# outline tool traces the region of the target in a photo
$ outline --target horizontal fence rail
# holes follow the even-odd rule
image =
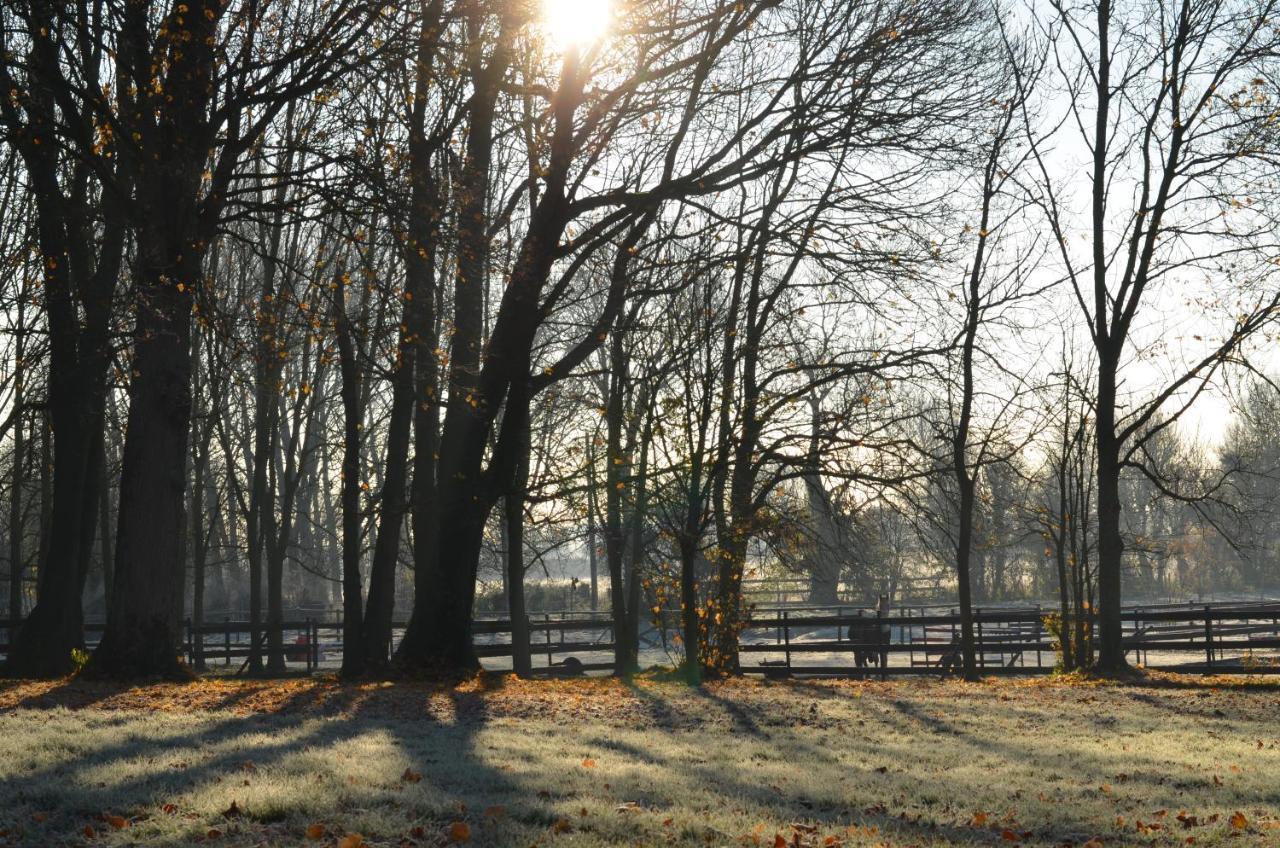
[[[939,673],[953,670],[958,662],[960,617],[953,609],[931,606],[904,608],[884,615],[847,606],[755,608],[747,615],[739,640],[742,672],[772,676],[800,675],[865,677]],[[1123,646],[1129,658],[1143,666],[1194,673],[1280,673],[1280,601],[1208,604],[1151,604],[1122,610]],[[974,610],[975,653],[983,675],[1040,674],[1052,671],[1057,660],[1056,644],[1044,621],[1053,608],[1027,607]],[[613,670],[614,633],[608,613],[563,611],[529,616],[528,627],[535,674],[554,674]],[[244,672],[255,642],[265,660],[271,627],[228,616],[186,624],[184,643],[179,647],[189,663],[200,668],[222,667]],[[286,668],[309,672],[337,669],[343,649],[341,620],[325,610],[314,616],[289,618],[274,628],[279,631]],[[477,656],[492,661],[512,658],[512,622],[504,619],[478,618],[472,628]],[[672,615],[664,630],[649,628],[641,636],[650,652],[664,653],[669,635],[680,630]],[[100,621],[85,624],[86,647],[96,646],[104,626]],[[13,622],[0,619],[0,655],[6,655]],[[404,634],[405,621],[393,624],[394,643]]]

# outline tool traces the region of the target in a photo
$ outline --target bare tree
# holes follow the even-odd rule
[[[1086,320],[1097,358],[1096,413],[1099,614],[1099,669],[1117,673],[1127,666],[1121,641],[1121,574],[1124,549],[1119,482],[1124,467],[1139,464],[1142,442],[1174,423],[1220,367],[1237,357],[1245,340],[1276,319],[1280,298],[1264,248],[1275,245],[1271,213],[1252,202],[1253,186],[1274,172],[1273,150],[1268,147],[1271,107],[1253,94],[1278,59],[1280,36],[1270,22],[1280,10],[1274,0],[1219,0],[1114,4],[1109,0],[1081,4],[1053,3],[1054,17],[1044,26],[1054,40],[1058,75],[1070,93],[1068,127],[1088,152],[1089,204],[1079,217],[1056,185],[1049,159],[1050,139],[1038,138],[1034,151],[1041,169],[1044,204],[1076,302]],[[1187,344],[1174,369],[1142,397],[1123,398],[1120,378],[1134,347],[1152,343],[1134,323],[1154,298],[1196,299],[1190,279],[1199,274],[1225,275],[1231,285],[1198,302],[1213,322],[1198,344]],[[1087,227],[1088,239],[1078,248],[1077,221]]]

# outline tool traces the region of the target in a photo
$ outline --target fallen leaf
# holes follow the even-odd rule
[[[223,811],[222,816],[227,819],[242,817],[242,812],[238,806],[237,802],[233,799],[232,803],[227,810]]]
[[[83,829],[83,834],[86,838],[91,839],[95,838],[96,832],[94,828],[90,825],[86,825]]]
[[[308,839],[315,840],[322,839],[325,835],[325,829],[324,825],[316,823],[308,826],[305,833]]]
[[[555,833],[566,833],[572,831],[572,823],[567,819],[562,818],[553,823],[551,830]]]
[[[1236,830],[1242,830],[1248,827],[1248,820],[1242,812],[1237,811],[1230,817],[1229,822],[1232,828]]]
[[[401,777],[402,780],[406,782],[416,783],[422,781],[422,773],[414,772],[407,767]]]
[[[171,803],[167,803],[162,806],[162,811],[167,814],[173,814],[177,812],[177,808],[175,804]]]
[[[970,824],[974,827],[981,827],[985,825],[989,817],[987,813],[983,812],[978,812],[973,815]]]
[[[337,848],[366,848],[366,844],[360,834],[352,833],[348,833],[338,841]]]
[[[773,848],[787,848],[787,842],[785,838],[780,834],[775,834]]]
[[[488,807],[483,811],[483,815],[488,818],[499,819],[505,817],[505,807],[501,805],[493,805]]]
[[[591,769],[596,767],[596,761],[591,758],[585,758],[581,764],[582,768]]]
[[[1008,829],[1004,829],[1001,834],[1002,839],[1006,841],[1013,842],[1018,841],[1019,837],[1016,833]]]
[[[222,835],[220,830],[216,829],[209,829],[206,834],[206,839],[217,839]]]
[[[126,828],[129,824],[128,820],[121,816],[108,814],[104,816],[104,820],[114,829],[118,830]]]
[[[470,827],[468,823],[461,821],[456,821],[451,824],[449,831],[449,841],[455,843],[462,843],[469,842],[471,838]]]

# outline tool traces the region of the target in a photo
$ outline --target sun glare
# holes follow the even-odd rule
[[[612,0],[543,0],[544,25],[550,41],[560,50],[588,46],[605,35],[612,18]]]

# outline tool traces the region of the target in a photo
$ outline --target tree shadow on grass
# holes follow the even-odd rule
[[[396,814],[390,832],[365,835],[385,839],[408,838],[415,828],[435,839],[451,819],[465,818],[467,792],[476,787],[501,788],[505,778],[499,771],[485,768],[472,749],[474,735],[484,723],[483,690],[466,692],[414,686],[416,698],[374,687],[356,685],[327,688],[321,697],[310,687],[288,695],[273,712],[230,716],[201,712],[194,728],[182,728],[179,716],[161,713],[151,722],[141,712],[97,708],[120,696],[121,687],[69,683],[18,701],[25,711],[71,708],[76,722],[52,737],[53,760],[19,765],[20,780],[9,781],[0,796],[0,827],[21,844],[40,845],[78,841],[85,827],[111,834],[104,813],[129,819],[129,841],[149,845],[185,845],[217,829],[219,844],[303,844],[309,820],[357,815],[359,808],[387,801]],[[365,737],[384,755],[364,766],[357,763],[347,785],[336,786],[343,766],[331,764],[329,774],[304,775],[329,782],[312,793],[282,798],[273,783],[282,779],[304,782],[299,773],[321,758],[343,755],[342,747]],[[234,815],[181,809],[183,799],[215,789],[236,801]],[[337,809],[321,809],[319,796],[336,794],[347,800]],[[239,700],[230,693],[212,706],[231,706]]]
[[[844,844],[1007,844],[1001,830],[967,824],[980,795],[999,785],[1004,775],[954,771],[924,771],[929,745],[954,747],[963,766],[984,755],[994,763],[1033,764],[1046,752],[1043,738],[980,729],[982,704],[965,705],[960,716],[939,715],[947,702],[867,691],[823,708],[843,710],[841,726],[815,726],[808,715],[814,706],[790,685],[762,691],[713,686],[696,689],[629,686],[623,710],[574,723],[556,704],[526,720],[499,701],[508,678],[495,676],[462,686],[361,685],[302,688],[279,700],[279,714],[198,717],[196,727],[140,722],[135,714],[86,710],[84,724],[106,725],[77,743],[74,724],[57,739],[56,761],[27,769],[4,786],[0,822],[32,845],[66,843],[100,811],[163,817],[162,805],[174,798],[215,791],[235,797],[244,817],[230,820],[206,809],[183,828],[139,821],[128,832],[137,844],[184,846],[210,826],[224,831],[217,844],[304,845],[303,828],[316,819],[334,831],[376,805],[383,811],[366,839],[441,844],[454,820],[466,824],[473,845],[551,844],[565,821],[582,840],[634,845],[668,840],[685,845],[734,843],[747,834],[713,832],[705,822],[664,829],[659,819],[678,814],[696,821],[700,807],[739,809],[732,822],[771,822],[764,845],[793,822],[829,833],[859,828]],[[1199,785],[1169,783],[1161,758],[1115,749],[1075,754],[1068,764],[1087,779],[1128,772],[1126,790],[1139,789],[1161,803]],[[1107,844],[1125,844],[1126,835],[1088,811],[1066,808],[1057,813],[1052,828],[1027,820],[1028,847],[1101,836]],[[314,779],[314,792],[264,802],[257,792],[275,778]],[[373,759],[345,770],[329,761],[352,753],[346,745],[368,738]],[[575,748],[607,750],[598,769],[577,764]],[[1274,803],[1273,791],[1246,789],[1237,797],[1253,806]],[[131,772],[116,780],[82,777],[128,765]],[[641,812],[614,812],[615,802],[643,801]],[[604,805],[604,816],[577,817],[575,809]],[[530,692],[539,704],[561,690],[550,687]],[[926,794],[950,800],[950,810],[924,803]],[[530,734],[547,737],[543,747],[521,745]],[[51,814],[43,824],[29,821],[34,808]],[[830,700],[829,688],[801,691]],[[1135,724],[1105,731],[1134,734]],[[171,766],[178,756],[189,758],[184,769]]]

